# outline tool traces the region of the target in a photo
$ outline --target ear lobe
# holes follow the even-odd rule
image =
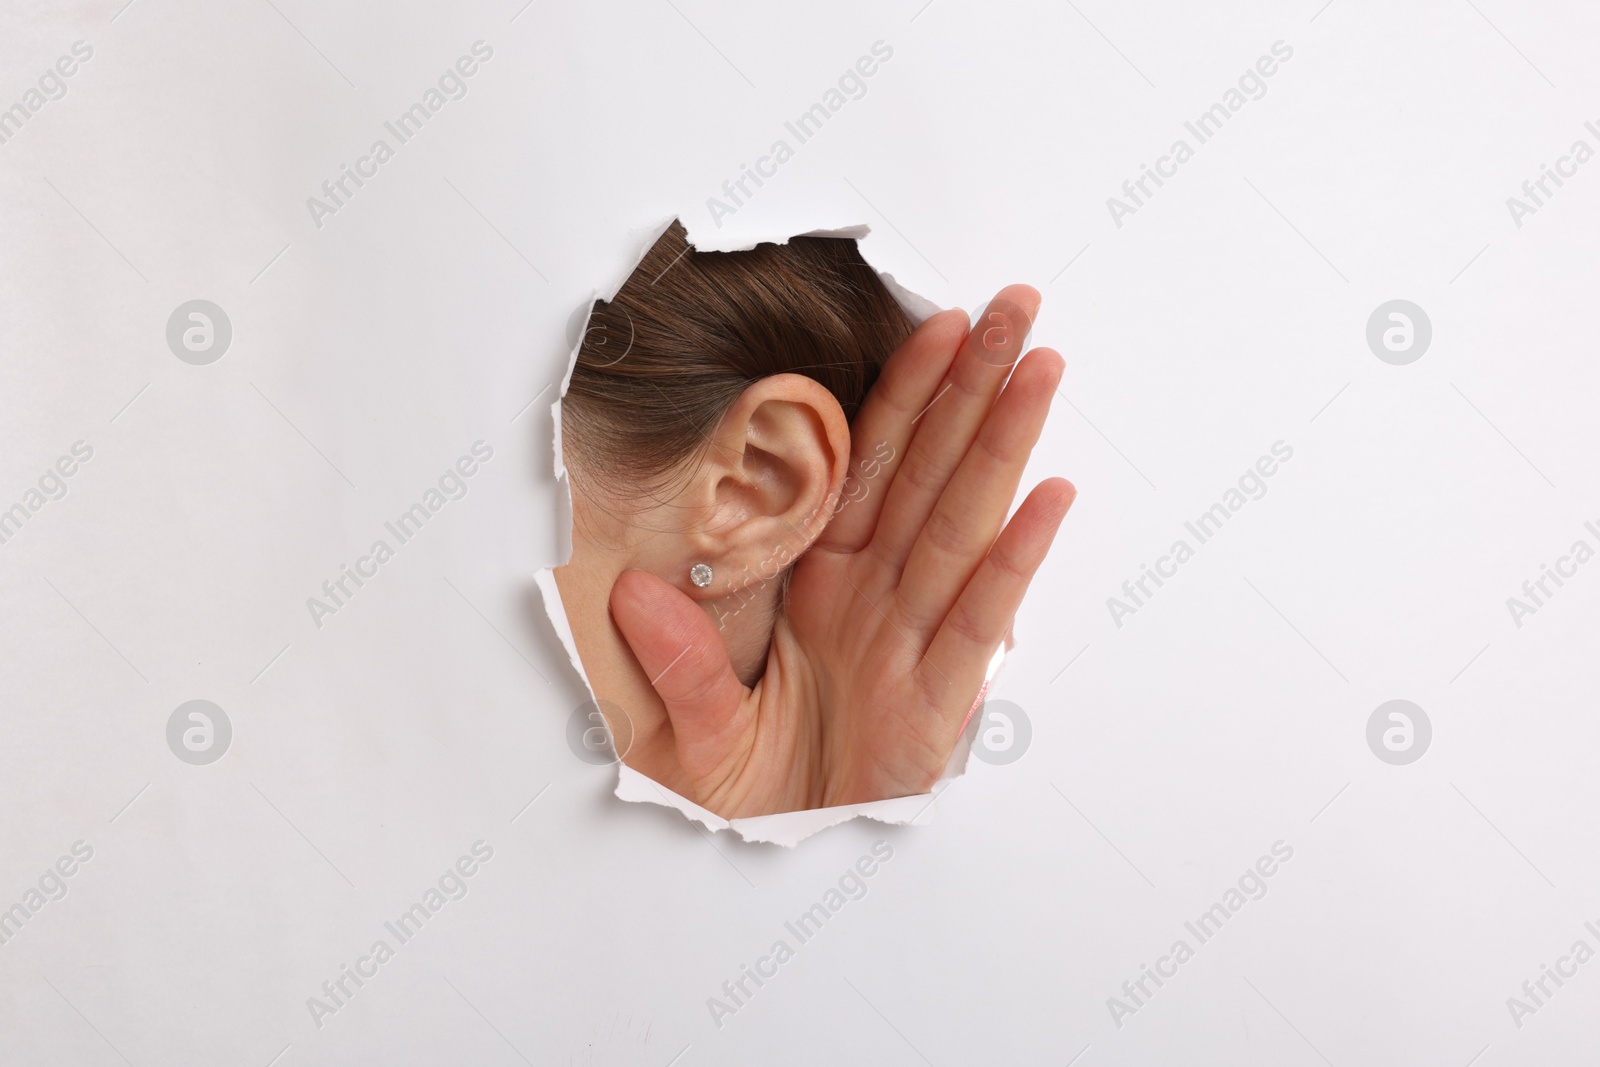
[[[803,375],[783,374],[758,380],[743,392],[718,425],[703,474],[709,481],[711,514],[700,534],[705,552],[720,559],[731,576],[747,573],[768,580],[807,550],[827,524],[844,482],[850,454],[849,429],[841,407],[826,387]]]

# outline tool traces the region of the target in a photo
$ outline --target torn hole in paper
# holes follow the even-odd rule
[[[867,226],[810,231],[790,250],[810,257],[796,266],[769,252],[761,271],[737,270],[720,253],[791,248],[792,236],[703,252],[674,220],[651,232],[632,271],[574,315],[573,347],[553,410],[555,470],[573,526],[560,532],[566,563],[536,575],[548,616],[591,697],[567,738],[582,759],[618,764],[617,798],[672,807],[711,830],[734,829],[744,840],[792,845],[823,829],[861,816],[892,824],[926,824],[939,791],[965,771],[981,703],[1005,653],[996,649],[933,789],[818,806],[816,728],[787,723],[781,707],[734,707],[726,695],[756,683],[811,691],[785,652],[795,636],[778,612],[791,604],[790,577],[804,561],[849,503],[869,497],[884,451],[850,453],[852,420],[878,366],[862,353],[889,347],[940,309],[861,257],[857,245]],[[844,321],[848,336],[817,339]],[[720,685],[710,659],[727,661]],[[715,273],[725,267],[740,278],[726,284]],[[618,298],[625,286],[645,301]],[[841,472],[853,462],[856,482]]]

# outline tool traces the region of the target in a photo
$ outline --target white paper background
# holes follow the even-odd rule
[[[94,55],[0,150],[0,508],[11,506],[79,439],[95,455],[0,551],[0,909],[17,902],[78,839],[95,854],[0,950],[0,1025],[7,1064],[583,1063],[1578,1064],[1594,1058],[1600,963],[1589,962],[1518,1028],[1505,1004],[1600,919],[1594,656],[1600,565],[1588,564],[1519,630],[1504,603],[1600,518],[1592,327],[1599,162],[1585,166],[1519,229],[1504,203],[1600,119],[1599,14],[1579,3],[1069,4],[718,5],[696,1],[318,5],[296,0],[10,3],[0,16],[0,108],[12,105],[79,39]],[[1071,476],[1081,496],[1017,623],[1022,638],[993,694],[1027,710],[1033,746],[1011,766],[971,765],[924,828],[851,822],[787,850],[704,833],[673,812],[612,798],[613,771],[577,760],[564,739],[582,689],[543,618],[531,575],[557,552],[547,390],[563,373],[571,312],[637,255],[635,236],[676,212],[706,241],[867,222],[872,260],[930,299],[971,308],[1005,281],[1031,281],[1047,296],[1034,336],[1065,353],[1069,373],[1031,474]],[[1295,458],[1135,616],[1115,627],[1104,603],[1281,438]],[[320,230],[304,205],[480,38],[495,56]],[[480,439],[495,457],[320,630],[304,605]],[[894,58],[719,231],[705,204],[880,39]],[[495,857],[321,1029],[305,1005],[480,838]],[[1135,1015],[1114,1023],[1107,1003],[1280,838],[1295,857]],[[1137,214],[1114,226],[1105,204],[1280,39],[1295,55]],[[881,838],[895,856],[720,1029],[706,1006]],[[168,315],[195,297],[216,301],[232,321],[232,347],[209,367],[179,362],[164,340]],[[1367,717],[1391,697],[1421,704],[1435,733],[1420,762],[1390,767],[1366,747]],[[1366,348],[1367,316],[1395,297],[1424,307],[1435,335],[1423,359],[1390,367]],[[224,708],[235,736],[219,763],[190,767],[167,749],[167,717],[197,697]]]

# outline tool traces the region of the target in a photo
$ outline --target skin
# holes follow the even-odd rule
[[[1070,482],[1054,477],[1035,486],[1007,523],[1006,518],[1064,369],[1060,355],[1040,347],[1017,359],[1041,300],[1028,286],[1010,286],[998,293],[970,333],[964,311],[943,312],[920,325],[888,362],[851,428],[827,390],[801,375],[780,375],[753,383],[722,419],[699,460],[660,502],[616,501],[574,478],[575,531],[572,559],[555,573],[583,664],[627,765],[727,819],[925,793],[941,775],[983,684],[986,670],[1076,494]],[[700,560],[712,564],[718,579],[704,591],[689,583],[688,568]],[[759,579],[793,558],[787,582]]]

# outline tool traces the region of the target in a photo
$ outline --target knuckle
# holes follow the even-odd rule
[[[972,612],[959,601],[947,620],[947,625],[955,636],[978,645],[987,645],[997,642],[998,638],[991,634],[972,613]]]
[[[930,516],[924,530],[924,536],[929,546],[941,553],[951,555],[960,555],[969,549],[969,540],[961,523],[952,517],[944,509],[936,509]]]
[[[987,557],[987,562],[1002,579],[1012,582],[1027,582],[1030,576],[1029,569],[1024,565],[1024,561],[1019,560],[1014,553],[1003,549],[996,549]]]

